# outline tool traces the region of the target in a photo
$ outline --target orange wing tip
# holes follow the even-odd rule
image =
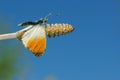
[[[27,43],[27,47],[35,56],[39,56],[43,55],[44,51],[45,53],[46,47],[46,38],[44,37],[42,38],[34,39],[30,39]]]
[[[73,31],[74,29],[74,27],[72,25],[68,24],[47,24],[46,27],[46,33],[48,36],[49,37],[53,37],[67,34]]]

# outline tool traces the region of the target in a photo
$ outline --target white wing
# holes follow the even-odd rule
[[[45,29],[45,25],[38,25],[40,24],[33,26],[32,28],[25,32],[21,38],[21,40],[25,46],[26,47],[31,51],[37,56],[38,56],[42,55],[45,51],[46,47],[46,36]]]

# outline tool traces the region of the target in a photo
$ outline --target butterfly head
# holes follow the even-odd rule
[[[46,18],[43,18],[37,21],[37,24],[44,24],[48,21],[48,17],[52,15],[50,12],[47,16],[44,17]]]
[[[48,18],[43,18],[39,20],[38,19],[37,24],[43,24],[47,22],[48,20]]]

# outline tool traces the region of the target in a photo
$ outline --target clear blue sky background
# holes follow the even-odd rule
[[[15,43],[18,44],[22,45],[23,51],[24,60],[23,58],[20,58],[21,62],[26,62],[27,67],[24,74],[16,77],[15,80],[16,80],[23,77],[24,80],[44,80],[45,77],[53,75],[54,76],[59,80],[120,80],[120,11],[120,1],[118,0],[13,0],[11,1],[7,0],[4,0],[0,1],[0,15],[1,15],[6,19],[12,19],[12,25],[10,32],[13,32],[22,29],[16,25],[18,24],[25,21],[34,21],[41,18],[45,16],[50,12],[54,14],[60,13],[60,17],[50,17],[48,23],[68,23],[72,24],[75,28],[75,31],[67,35],[59,37],[53,38],[47,38],[47,49],[45,53],[42,57],[38,58],[37,58],[28,50],[24,48],[22,44],[18,41],[14,39]]]

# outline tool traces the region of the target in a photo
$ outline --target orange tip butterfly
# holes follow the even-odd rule
[[[74,30],[74,29],[71,25],[67,24],[46,24],[46,23],[48,20],[48,18],[46,18],[52,14],[50,14],[44,18],[41,19],[35,22],[32,22],[30,21],[19,24],[19,26],[29,26],[24,29],[21,31],[25,31],[20,35],[16,37],[23,43],[25,47],[29,49],[35,56],[39,56],[43,55],[44,51],[45,53],[46,47],[46,35],[47,33],[48,37],[53,37],[65,34],[70,32]]]

